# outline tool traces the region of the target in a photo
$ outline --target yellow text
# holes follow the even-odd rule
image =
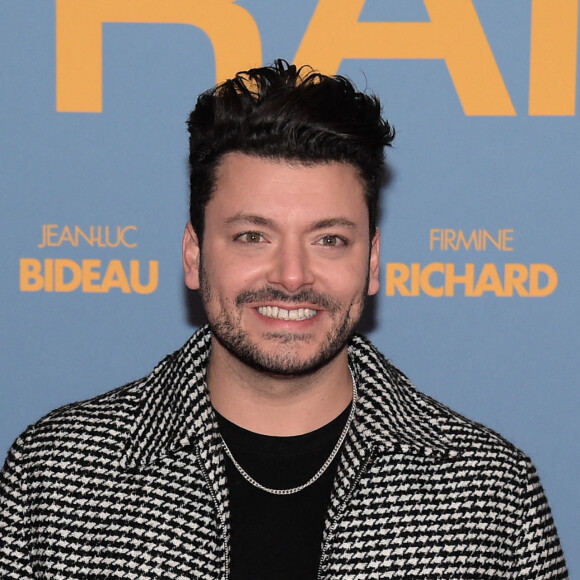
[[[484,251],[491,248],[501,251],[514,251],[512,246],[514,229],[501,229],[495,234],[483,229],[473,230],[466,234],[463,230],[447,229],[430,229],[430,251],[435,249],[444,251],[451,250],[455,251],[462,250],[467,250]]]
[[[457,294],[469,297],[480,297],[485,294],[500,297],[544,297],[553,293],[558,283],[558,275],[554,268],[547,264],[539,263],[526,264],[508,263],[502,267],[492,263],[486,263],[477,271],[474,263],[467,263],[462,268],[453,263],[431,263],[423,265],[419,263],[406,264],[393,262],[386,265],[386,296],[398,295],[407,297],[425,295],[433,297],[452,297]]]
[[[81,241],[92,247],[117,247],[121,245],[129,248],[133,248],[137,247],[137,242],[128,241],[126,237],[128,231],[137,232],[137,226],[114,227],[106,226],[93,226],[83,229],[78,226],[68,226],[66,225],[61,228],[56,224],[46,224],[42,226],[42,241],[38,246],[39,248],[50,247],[57,247],[66,244],[77,247]]]
[[[148,265],[149,269],[147,282],[143,282],[141,278],[141,263],[137,260],[131,260],[127,269],[121,261],[115,259],[105,263],[97,259],[85,259],[79,262],[69,259],[54,259],[48,258],[41,261],[34,258],[20,258],[20,290],[24,292],[72,292],[78,290],[85,293],[106,293],[114,289],[118,289],[123,293],[149,294],[155,291],[158,285],[158,262],[151,260]]]
[[[358,20],[367,0],[319,0],[294,59],[297,64],[309,63],[326,74],[336,74],[343,59],[439,59],[444,61],[465,115],[515,116],[514,106],[472,0],[423,0],[430,20],[423,22],[366,22]],[[57,110],[65,112],[100,112],[102,108],[102,28],[105,23],[167,23],[191,25],[204,31],[211,41],[214,53],[217,83],[239,71],[262,64],[260,32],[251,13],[231,0],[56,0],[56,78]],[[575,115],[578,29],[578,0],[532,0],[532,21],[530,37],[529,86],[529,115]]]
[[[262,60],[260,34],[254,19],[248,11],[230,0],[116,0],[56,0],[56,51],[57,111],[76,112],[102,112],[102,28],[104,23],[158,23],[191,25],[204,31],[211,41],[215,55],[216,77],[222,81],[239,71],[260,65]]]

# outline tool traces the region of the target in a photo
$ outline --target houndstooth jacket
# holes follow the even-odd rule
[[[148,377],[91,400],[56,410],[25,431],[12,447],[3,470],[0,499],[0,576],[4,579],[79,579],[83,578],[176,579],[226,579],[228,575],[228,493],[225,475],[225,461],[204,380],[210,344],[210,332],[204,327],[183,348],[163,360]],[[535,471],[528,458],[495,433],[465,419],[419,392],[366,339],[355,335],[348,351],[359,389],[356,416],[343,448],[325,524],[319,579],[343,580],[400,578],[413,579],[567,579],[565,563],[548,506]]]

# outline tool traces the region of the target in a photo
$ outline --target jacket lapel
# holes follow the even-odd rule
[[[210,348],[210,331],[205,327],[194,334],[183,347],[162,361],[146,380],[138,414],[131,431],[131,435],[120,465],[128,470],[140,470],[180,450],[193,449],[212,493],[221,522],[226,547],[229,535],[229,502],[225,471],[225,461],[215,417],[210,402],[205,380]]]
[[[358,398],[355,418],[343,445],[325,524],[321,565],[324,561],[326,548],[331,540],[334,529],[343,509],[354,492],[363,474],[371,463],[375,454],[380,453],[414,455],[440,460],[456,456],[457,452],[439,424],[438,415],[433,413],[433,403],[427,408],[425,396],[417,392],[408,379],[387,361],[379,351],[366,339],[359,335],[354,335],[349,346],[349,363],[357,382]]]

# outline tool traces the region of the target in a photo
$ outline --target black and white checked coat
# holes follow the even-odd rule
[[[31,427],[12,445],[1,479],[0,574],[1,579],[73,579],[90,578],[165,579],[225,579],[228,574],[228,498],[223,455],[204,382],[210,339],[208,329],[202,329],[181,349],[161,362],[150,376],[89,401],[73,404],[55,411]],[[492,431],[463,418],[419,392],[364,339],[356,336],[350,344],[350,357],[359,386],[358,412],[344,445],[327,516],[319,574],[320,579],[497,579],[565,579],[567,572],[551,515],[537,476],[528,458]]]

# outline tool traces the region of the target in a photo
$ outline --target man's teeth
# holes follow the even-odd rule
[[[285,320],[302,321],[313,317],[317,314],[316,310],[305,308],[301,308],[292,310],[288,310],[274,306],[264,306],[258,308],[258,312],[262,315],[267,317]]]

